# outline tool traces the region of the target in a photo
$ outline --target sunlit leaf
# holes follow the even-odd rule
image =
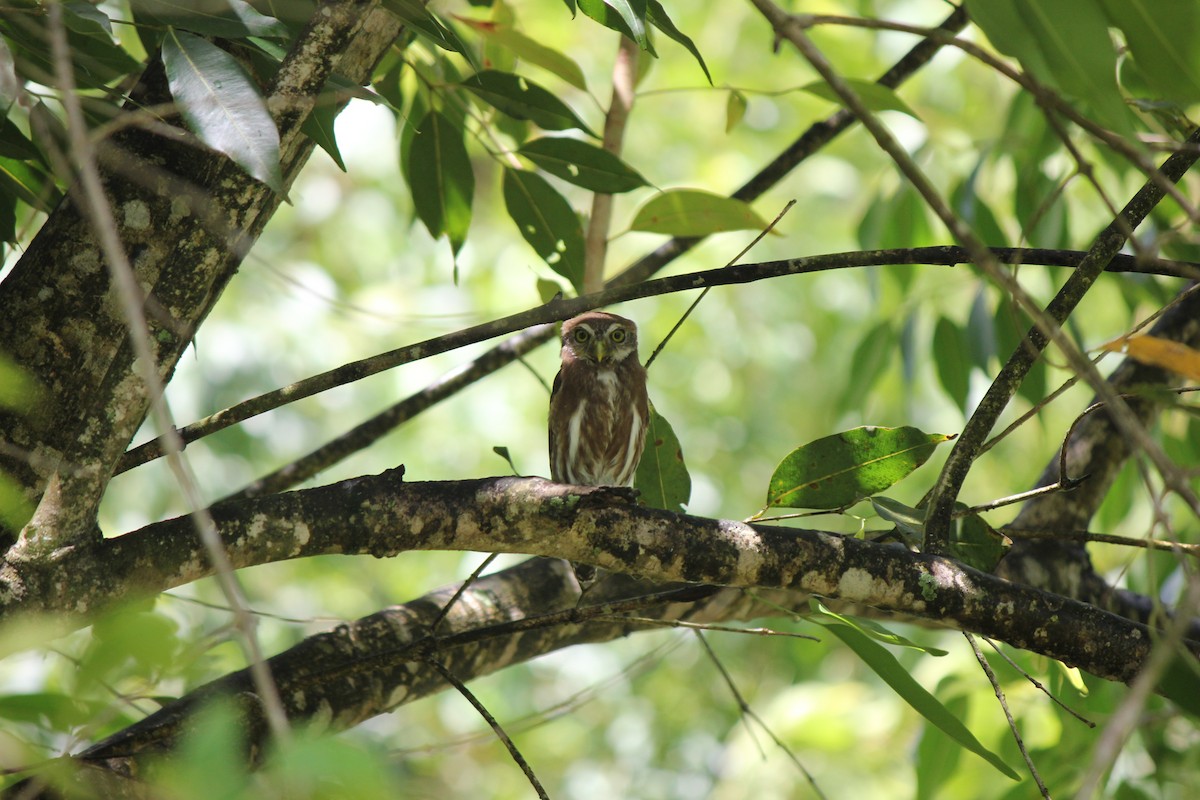
[[[689,51],[697,61],[710,85],[714,82],[704,60],[691,38],[678,29],[668,15],[659,0],[649,0],[647,20],[656,28]]]
[[[725,128],[726,134],[730,132],[743,120],[747,107],[747,101],[745,95],[741,92],[737,90],[730,90],[726,106],[726,119]]]
[[[685,237],[702,236],[725,231],[740,230],[764,230],[768,224],[747,202],[699,190],[678,189],[661,192],[647,202],[638,210],[630,227],[634,230]]]
[[[492,70],[475,73],[461,84],[500,111],[516,119],[529,120],[546,130],[562,130],[576,128],[595,135],[577,115],[551,92],[519,75]]]
[[[845,507],[888,488],[905,477],[927,460],[937,445],[955,437],[942,434],[927,434],[914,427],[885,428],[879,427],[861,427],[821,438],[796,449],[781,461],[771,478],[767,495],[767,506],[824,509]]]
[[[843,624],[828,624],[824,626],[848,646],[909,705],[963,748],[978,755],[1007,777],[1017,781],[1021,778],[1000,757],[983,746],[959,718],[915,680],[890,652],[857,629]]]
[[[183,31],[171,30],[163,41],[162,56],[171,92],[189,126],[206,145],[227,156],[250,175],[279,193],[283,192],[278,131],[267,109],[259,88],[228,53],[202,38]]]
[[[41,211],[49,213],[57,202],[61,194],[53,182],[51,176],[29,161],[0,157],[0,191],[15,197]]]
[[[949,546],[949,554],[957,560],[980,571],[991,572],[1011,545],[1011,540],[991,527],[979,514],[971,514],[956,521]]]
[[[649,506],[682,513],[690,499],[691,480],[684,461],[681,445],[669,422],[652,407],[646,433],[645,451],[636,472],[634,486],[640,493],[640,500]]]
[[[871,111],[895,110],[919,119],[917,113],[897,95],[892,89],[870,81],[843,79]],[[817,81],[800,87],[801,90],[818,97],[840,104],[842,103],[841,97],[824,81]]]
[[[1141,363],[1169,370],[1193,381],[1200,381],[1200,351],[1179,342],[1149,335],[1140,335],[1132,337],[1116,339],[1101,346],[1103,350],[1114,352],[1122,352]]]
[[[656,55],[652,40],[646,35],[644,21],[632,28],[621,13],[610,3],[605,0],[578,0],[577,7],[589,18],[637,43],[644,50],[652,55]]]
[[[464,243],[471,219],[474,188],[474,172],[463,141],[463,132],[441,113],[435,111],[429,113],[418,123],[409,154],[409,181],[417,214],[435,238],[445,233],[448,237],[453,251],[457,253]]]
[[[626,192],[647,185],[644,178],[613,153],[586,142],[564,137],[542,137],[525,143],[518,152],[546,171],[571,183],[596,192],[611,194]]]
[[[582,292],[584,248],[583,232],[579,219],[570,205],[546,180],[531,172],[509,168],[504,171],[503,194],[508,212],[525,239],[555,272],[565,277],[578,292]]]
[[[440,48],[463,55],[472,66],[477,61],[474,52],[463,41],[453,28],[430,11],[422,0],[383,0],[382,5],[394,14],[420,35]]]

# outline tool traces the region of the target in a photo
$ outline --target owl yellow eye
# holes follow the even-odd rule
[[[611,332],[610,337],[613,342],[619,344],[625,341],[626,337],[625,329],[617,328]]]
[[[577,328],[571,333],[574,341],[581,344],[587,342],[591,336],[590,332],[584,328]]]

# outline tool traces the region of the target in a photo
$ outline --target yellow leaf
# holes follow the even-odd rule
[[[1114,352],[1124,352],[1130,357],[1144,364],[1161,367],[1167,369],[1192,380],[1200,381],[1200,351],[1174,341],[1146,335],[1129,338],[1120,338],[1102,345],[1101,349]]]

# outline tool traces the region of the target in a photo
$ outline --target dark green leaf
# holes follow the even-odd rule
[[[475,73],[461,84],[500,111],[517,119],[529,120],[546,130],[560,130],[576,128],[595,135],[577,115],[551,92],[519,75],[491,70]]]
[[[0,190],[48,214],[57,203],[60,193],[49,175],[31,162],[0,157]]]
[[[934,797],[941,796],[941,788],[955,772],[961,760],[963,749],[954,745],[953,741],[936,726],[927,723],[921,733],[921,737],[917,746],[915,762],[916,784],[915,797]],[[963,695],[943,701],[946,708],[952,715],[961,720],[967,718],[969,709],[969,699]],[[944,684],[952,681],[943,681]]]
[[[41,160],[41,153],[16,125],[8,117],[0,119],[0,157],[4,157],[21,160]]]
[[[842,508],[889,488],[925,462],[938,444],[954,437],[941,434],[927,434],[914,427],[887,428],[860,427],[818,439],[794,450],[780,462],[771,478],[767,498],[767,506],[825,509]]]
[[[648,8],[648,19],[653,26],[661,31],[667,36],[684,47],[694,56],[704,73],[710,85],[714,84],[712,78],[701,54],[690,37],[681,32],[669,17],[659,0],[650,0]]]
[[[991,572],[1011,545],[1011,540],[994,529],[976,513],[957,520],[949,551],[952,557],[980,571]]]
[[[162,56],[171,92],[189,126],[206,145],[227,156],[250,175],[279,193],[283,193],[278,132],[257,86],[230,55],[206,40],[187,32],[171,30],[163,41]]]
[[[877,515],[894,524],[901,539],[911,546],[920,546],[923,540],[925,513],[924,509],[916,509],[884,496],[870,498]]]
[[[962,330],[954,323],[946,317],[940,317],[936,325],[933,340],[934,366],[940,382],[946,392],[959,408],[965,412],[969,394],[970,362],[966,338]]]
[[[833,623],[844,625],[853,628],[864,635],[883,643],[917,650],[936,657],[944,657],[949,653],[942,649],[918,644],[905,637],[891,631],[882,625],[870,619],[846,616],[831,610],[818,601],[814,600],[810,602],[810,613],[804,618],[822,625]]]
[[[611,194],[625,192],[647,185],[645,179],[616,155],[592,144],[575,139],[560,137],[543,137],[525,143],[518,152],[546,171],[571,183],[596,192]]]
[[[142,21],[189,31],[202,35],[233,39],[257,36],[272,38],[286,38],[289,34],[288,27],[277,19],[261,14],[244,0],[130,0],[131,11]]]
[[[99,88],[122,78],[139,69],[141,65],[113,40],[110,28],[99,20],[105,17],[90,6],[84,14],[70,6],[64,6],[62,12],[72,63],[73,80],[79,88]],[[11,40],[15,71],[20,76],[41,84],[57,87],[56,69],[50,58],[51,50],[47,14],[19,14],[19,23],[12,21],[16,16],[0,14],[0,32]]]
[[[383,0],[383,5],[423,37],[442,49],[462,55],[473,67],[476,62],[475,54],[463,41],[456,31],[448,24],[432,13],[421,0]]]
[[[826,624],[826,628],[846,644],[909,705],[963,748],[978,755],[1007,777],[1017,781],[1021,778],[1000,757],[983,746],[956,716],[915,680],[901,664],[881,645],[873,641],[857,629],[841,624]]]
[[[628,24],[622,14],[609,3],[604,0],[578,0],[577,7],[589,18],[639,44],[644,50],[652,55],[656,55],[652,42],[646,34],[644,23],[640,27],[640,33]]]
[[[556,273],[565,277],[578,292],[582,293],[584,246],[583,232],[578,218],[567,201],[544,179],[534,173],[510,168],[504,171],[503,194],[508,212],[525,239]]]
[[[634,485],[640,493],[640,500],[649,506],[682,513],[690,499],[691,480],[685,464],[680,443],[669,423],[652,407],[646,433],[645,451],[636,472]]]
[[[342,171],[346,173],[346,167],[337,144],[335,136],[334,124],[339,110],[333,106],[318,104],[306,118],[302,124],[301,131],[325,151]]]
[[[1159,97],[1190,105],[1200,100],[1200,50],[1194,44],[1200,40],[1200,5],[1190,0],[1102,0],[1103,7],[1112,24],[1122,29],[1129,49],[1138,65],[1140,73]]]
[[[20,484],[4,472],[0,470],[0,520],[9,530],[20,530],[33,515],[34,509],[26,497]]]
[[[408,172],[415,210],[434,238],[445,233],[449,238],[453,252],[457,254],[465,240],[471,217],[474,188],[474,172],[463,142],[463,132],[439,112],[434,111],[426,115],[419,123],[411,144]]]
[[[699,190],[676,189],[661,192],[643,205],[637,212],[631,226],[632,230],[666,234],[684,237],[703,236],[724,231],[741,230],[764,230],[768,224],[747,202]]]

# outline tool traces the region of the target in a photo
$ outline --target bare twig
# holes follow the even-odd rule
[[[1047,696],[1050,700],[1089,728],[1095,728],[1096,724],[1083,716],[1068,706],[1051,692],[1040,682],[1027,672],[1002,650],[996,642],[985,636],[983,639],[992,647],[995,652],[1037,689]]]
[[[460,681],[443,665],[433,657],[425,657],[425,662],[441,675],[449,683],[478,711],[507,749],[514,760],[524,773],[539,797],[548,800],[549,796],[535,774],[514,743],[496,719],[465,685]]]
[[[978,645],[976,638],[969,632],[962,632],[970,645],[977,660],[991,684],[997,699],[1003,711],[1012,735],[1023,758],[1043,797],[1049,800],[1050,795],[1025,745],[1008,705],[1003,691],[996,676],[986,658]]]

